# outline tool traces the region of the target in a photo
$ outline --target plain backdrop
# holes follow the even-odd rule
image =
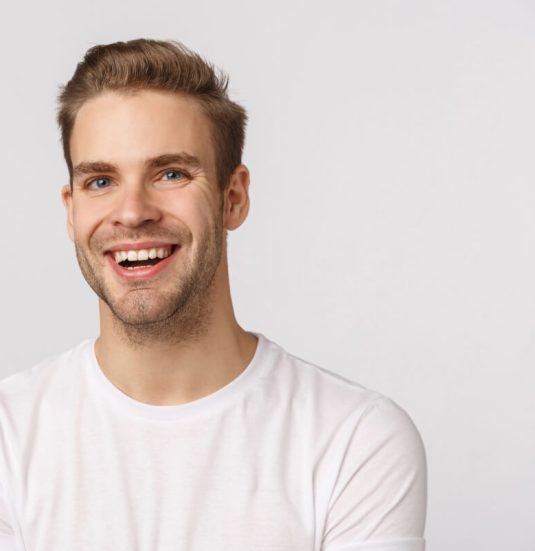
[[[526,0],[362,1],[329,2],[228,0],[88,1],[53,1],[2,5],[0,19],[1,248],[3,256],[1,283],[2,377],[98,333],[97,301],[80,275],[66,230],[59,188],[68,181],[54,116],[58,86],[68,80],[85,51],[92,45],[139,37],[181,40],[231,74],[230,95],[247,108],[250,118],[244,161],[252,173],[250,217],[229,239],[232,290],[238,318],[245,328],[263,333],[295,354],[390,396],[410,414],[425,440],[429,467],[429,499],[426,535],[429,551],[535,551],[535,258],[535,3]]]

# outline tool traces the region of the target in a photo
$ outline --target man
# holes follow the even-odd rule
[[[294,357],[263,336],[242,330],[234,316],[229,288],[225,234],[241,225],[248,213],[249,172],[241,162],[246,112],[226,96],[227,81],[209,63],[176,42],[136,40],[91,48],[60,95],[58,116],[70,181],[62,190],[68,225],[82,273],[99,298],[100,336],[0,382],[0,550],[53,551],[338,551],[423,551],[426,490],[425,456],[419,434],[405,412],[387,398]]]

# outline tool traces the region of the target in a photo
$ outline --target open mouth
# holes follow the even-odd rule
[[[114,260],[120,267],[132,270],[154,266],[158,264],[173,254],[177,247],[177,245],[169,245],[164,247],[145,249],[133,250],[115,251],[111,254]]]

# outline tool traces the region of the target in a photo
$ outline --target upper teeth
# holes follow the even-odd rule
[[[114,254],[115,261],[118,263],[128,260],[129,261],[141,261],[158,258],[162,259],[168,257],[171,253],[171,247],[164,248],[157,248],[136,250],[120,251],[115,251]]]

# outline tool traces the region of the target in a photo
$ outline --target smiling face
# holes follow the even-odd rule
[[[200,302],[224,276],[221,266],[226,262],[224,242],[225,229],[235,229],[247,215],[248,201],[247,193],[248,175],[243,165],[231,179],[231,185],[224,192],[219,189],[216,179],[215,160],[210,131],[210,123],[194,99],[166,92],[144,90],[134,93],[106,92],[85,103],[77,114],[70,142],[73,170],[73,188],[64,187],[63,196],[68,214],[68,227],[83,275],[116,319],[127,325],[140,326],[167,322]]]

